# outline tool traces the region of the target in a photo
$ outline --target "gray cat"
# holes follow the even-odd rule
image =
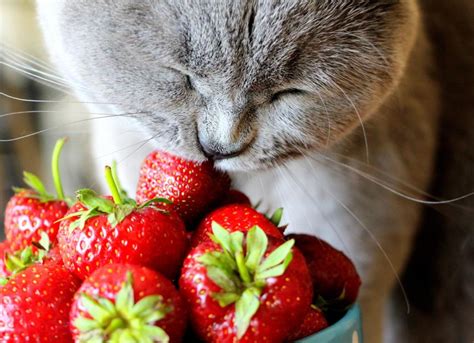
[[[93,112],[118,114],[113,122],[94,121],[93,142],[95,154],[132,142],[121,133],[133,127],[140,131],[134,139],[149,144],[127,160],[126,181],[133,188],[138,163],[151,148],[165,149],[194,160],[214,159],[216,166],[233,174],[236,186],[270,209],[282,205],[292,231],[315,233],[345,251],[355,261],[364,283],[360,299],[363,310],[365,342],[471,342],[474,338],[472,198],[442,208],[448,217],[436,217],[438,212],[423,209],[423,205],[465,194],[473,189],[474,149],[472,83],[473,6],[469,0],[448,1],[437,0],[419,4],[414,0],[323,0],[307,1],[285,0],[114,0],[38,0],[39,16],[52,59],[81,100],[88,103]],[[419,244],[410,262],[403,289],[396,280],[409,261],[417,233]],[[402,300],[405,288],[408,293],[411,313]],[[432,44],[435,36],[442,45]],[[418,230],[426,222],[428,230]]]

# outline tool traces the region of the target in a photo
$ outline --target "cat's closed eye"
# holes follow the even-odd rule
[[[164,67],[169,71],[176,77],[176,76],[183,80],[183,86],[188,90],[194,91],[195,89],[194,83],[191,76],[187,73],[172,67]]]
[[[275,102],[279,100],[285,96],[292,95],[304,95],[306,92],[303,90],[298,89],[294,88],[290,88],[288,89],[282,90],[275,93],[271,96],[270,102]]]

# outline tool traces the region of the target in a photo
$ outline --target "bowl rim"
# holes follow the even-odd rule
[[[355,325],[360,332],[361,328],[361,324],[362,320],[360,307],[358,303],[352,305],[345,315],[338,321],[332,325],[318,332],[313,335],[306,337],[295,342],[302,343],[308,343],[313,342],[317,339],[322,339],[327,336],[328,337],[335,337],[342,332],[346,332],[349,330],[354,330]]]

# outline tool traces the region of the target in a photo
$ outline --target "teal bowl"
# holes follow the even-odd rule
[[[356,304],[348,310],[344,317],[334,324],[314,335],[310,336],[298,341],[300,343],[363,343],[362,326],[362,318],[359,305]]]

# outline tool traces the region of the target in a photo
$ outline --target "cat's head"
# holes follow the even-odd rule
[[[327,0],[307,1],[285,0],[151,0],[143,1],[121,0],[52,0],[38,2],[40,18],[53,59],[84,100],[114,103],[119,112],[141,112],[135,116],[141,126],[154,135],[158,146],[189,158],[203,160],[206,155],[213,155],[219,168],[233,170],[264,168],[307,151],[320,149],[339,140],[360,124],[360,120],[371,114],[394,88],[401,76],[417,31],[417,12],[414,0]]]

